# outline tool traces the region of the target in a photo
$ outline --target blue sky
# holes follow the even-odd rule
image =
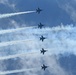
[[[35,1],[35,0],[30,1],[28,0],[23,1],[21,0],[17,1],[13,0],[13,1],[10,0],[8,4],[7,1],[5,5],[1,4],[0,3],[0,7],[3,9],[0,9],[0,10],[2,14],[5,13],[9,13],[21,11],[34,10],[39,7],[43,9],[43,13],[42,11],[41,14],[37,15],[39,14],[33,13],[34,14],[21,15],[13,17],[12,17],[5,19],[1,20],[1,22],[3,25],[2,27],[4,28],[7,28],[8,25],[5,27],[4,24],[3,24],[5,20],[5,24],[9,19],[12,19],[19,23],[20,23],[20,27],[22,23],[24,23],[30,25],[35,25],[35,26],[40,22],[44,23],[46,26],[51,26],[49,27],[60,25],[62,22],[64,25],[73,23],[74,24],[73,20],[72,20],[65,10],[64,10],[60,7],[59,6],[58,1],[56,0],[50,0],[52,1],[46,0],[48,1],[44,0],[45,1],[39,0]],[[9,27],[11,27],[10,25]]]
[[[2,75],[14,75],[11,73],[10,72],[12,71],[14,74],[14,69],[15,71],[15,72],[24,71],[22,72],[20,73],[15,73],[15,75],[31,75],[29,74],[36,75],[72,75],[76,75],[75,69],[76,71],[76,64],[75,66],[76,60],[76,34],[76,15],[76,1],[74,0],[52,0],[22,0],[0,0],[0,17],[4,14],[4,15],[12,13],[16,13],[29,11],[33,11],[37,9],[39,7],[44,10],[39,14],[35,13],[33,13],[25,14],[13,16],[6,17],[4,18],[0,18],[0,67],[1,66],[0,70],[0,74],[3,73],[5,73]],[[40,49],[43,48],[48,49],[48,51],[44,56],[40,54]],[[41,65],[44,64],[45,64],[49,66],[49,67],[46,71],[42,71],[41,69]],[[41,29],[38,29],[37,26],[40,22],[45,25],[45,28]],[[46,38],[43,43],[39,39],[41,35],[44,35],[47,39]],[[25,69],[25,73],[24,70],[24,68]],[[10,74],[8,74],[9,72]],[[35,26],[37,27],[34,27]],[[29,71],[30,70],[32,71]]]

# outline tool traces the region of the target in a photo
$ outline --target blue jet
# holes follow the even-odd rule
[[[43,63],[43,66],[40,67],[45,71],[45,69],[49,66],[45,66]]]
[[[37,10],[36,8],[36,13],[41,14],[39,13],[43,10],[39,8]]]
[[[45,37],[41,36],[40,39],[43,43],[44,39],[47,39]]]
[[[40,28],[40,29],[44,26],[41,22],[39,25],[38,23],[38,28]]]
[[[43,55],[44,55],[44,54],[47,50],[46,51],[43,47],[42,50],[40,50]]]

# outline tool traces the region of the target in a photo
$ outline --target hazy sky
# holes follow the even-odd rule
[[[0,0],[0,74],[7,75],[31,75],[29,74],[34,75],[76,75],[75,69],[76,71],[76,64],[75,66],[76,60],[76,34],[75,36],[76,32],[76,0],[54,0],[15,0]],[[36,12],[30,13],[30,12],[28,13],[27,11],[35,11],[39,6],[43,11],[39,14],[35,13]],[[43,64],[45,64],[49,66],[46,71],[41,70],[42,63]],[[48,50],[44,56],[41,53],[40,55],[40,50],[43,48]],[[40,22],[45,25],[43,29],[38,29],[37,27]],[[40,36],[42,35],[47,38],[42,43],[40,40]],[[20,14],[24,12],[25,14]],[[11,13],[13,14],[10,14]],[[3,17],[5,18],[2,18]],[[12,74],[13,73],[15,74]]]

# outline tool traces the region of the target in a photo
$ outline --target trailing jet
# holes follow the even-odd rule
[[[40,67],[45,71],[45,69],[49,66],[45,66],[43,63],[43,66]]]
[[[41,10],[42,11],[39,7],[37,10],[36,8],[36,13],[40,14]]]
[[[43,43],[44,39],[47,39],[45,37],[41,36],[40,39]]]
[[[40,28],[40,29],[44,26],[41,22],[39,25],[38,23],[38,28]]]
[[[41,52],[44,56],[44,54],[47,50],[46,51],[43,47],[41,51]]]

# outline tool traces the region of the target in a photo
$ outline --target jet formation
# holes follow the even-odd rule
[[[36,11],[36,13],[40,14],[40,13],[42,10],[43,9],[37,8]]]
[[[43,47],[42,50],[40,50],[43,55],[44,55],[47,50],[46,51]]]
[[[41,67],[44,71],[45,71],[48,66],[47,66],[43,64]],[[40,14],[40,13],[42,10],[43,9],[37,8],[36,11],[36,13]],[[42,29],[44,25],[41,23],[39,25],[38,23],[38,28]],[[40,50],[43,55],[44,55],[47,50],[46,51],[43,47],[42,50]],[[44,39],[47,39],[42,35],[40,38],[40,39],[43,43]]]

